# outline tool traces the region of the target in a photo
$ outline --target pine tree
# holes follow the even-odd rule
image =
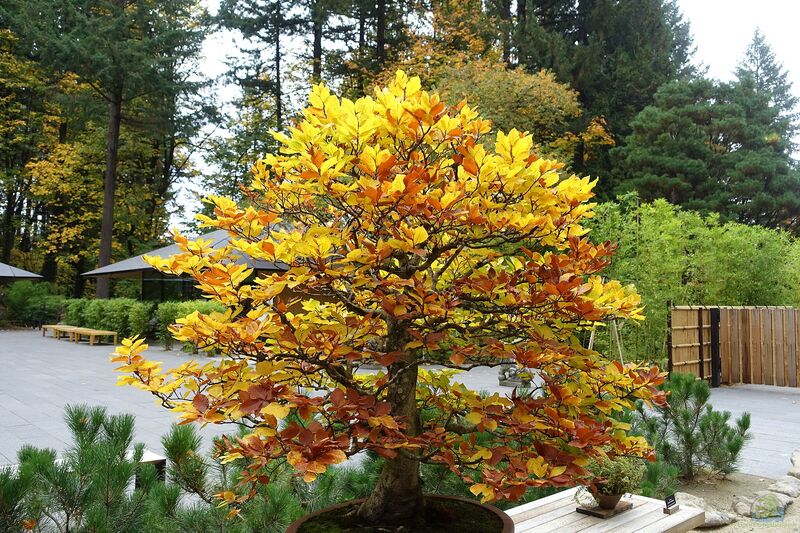
[[[224,0],[220,5],[216,20],[222,27],[239,32],[249,45],[240,50],[243,57],[231,61],[229,75],[245,92],[260,98],[269,98],[272,102],[272,118],[275,129],[283,129],[287,117],[286,106],[287,97],[285,83],[286,71],[286,37],[296,34],[300,28],[302,20],[296,9],[298,1],[246,0]]]
[[[737,130],[743,125],[739,109],[719,101],[719,86],[710,80],[699,78],[668,83],[657,92],[654,105],[647,107],[638,114],[631,125],[633,131],[625,140],[624,146],[612,150],[616,174],[616,194],[635,190],[645,202],[663,197],[674,204],[702,212],[718,211],[725,212],[729,201],[727,192],[721,185],[724,178],[725,163],[721,160],[732,148],[729,130]]]
[[[777,60],[761,32],[757,29],[743,59],[735,71],[736,79],[729,87],[726,95],[731,103],[740,107],[744,118],[735,138],[737,147],[730,155],[728,182],[731,196],[731,209],[741,222],[759,224],[772,227],[785,226],[797,230],[800,223],[800,174],[792,154],[796,146],[793,139],[798,130],[797,98],[793,95],[791,83],[787,80],[787,72]]]

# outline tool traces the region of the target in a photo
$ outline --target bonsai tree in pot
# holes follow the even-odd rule
[[[591,244],[580,221],[592,215],[592,181],[562,172],[562,164],[536,157],[531,137],[515,130],[490,136],[490,124],[465,103],[451,107],[421,88],[419,79],[398,72],[392,84],[354,102],[333,96],[323,84],[314,87],[302,116],[289,132],[273,134],[281,147],[255,164],[246,207],[222,197],[209,197],[215,214],[198,217],[206,227],[227,229],[234,237],[225,249],[212,249],[207,241],[174,236],[184,253],[170,258],[149,258],[150,264],[166,273],[191,275],[207,297],[226,305],[226,312],[194,313],[178,321],[173,331],[177,339],[220,352],[223,360],[200,365],[193,362],[168,370],[146,359],[142,340],[126,340],[114,359],[122,364],[120,381],[152,392],[187,422],[212,423],[233,422],[251,427],[250,435],[227,443],[227,457],[250,462],[243,484],[269,482],[268,464],[286,460],[306,482],[356,454],[370,449],[384,458],[381,474],[370,496],[357,508],[360,521],[377,524],[414,524],[426,506],[418,475],[421,462],[448,465],[484,502],[518,498],[530,487],[576,485],[592,477],[585,467],[593,457],[622,454],[647,457],[653,452],[642,438],[630,436],[614,416],[640,400],[661,402],[659,369],[616,363],[582,346],[577,335],[609,317],[641,319],[640,300],[634,290],[600,277],[616,249],[611,243]],[[529,394],[482,395],[457,382],[457,373],[481,366],[499,366],[511,359],[535,376]],[[286,270],[257,278],[242,257],[286,265]],[[387,368],[377,374],[358,371],[369,362]]]
[[[589,465],[589,469],[595,477],[593,485],[595,499],[600,507],[604,509],[614,509],[624,494],[635,491],[641,484],[645,471],[645,464],[640,458],[632,457],[620,457],[613,459],[601,459],[593,462]]]

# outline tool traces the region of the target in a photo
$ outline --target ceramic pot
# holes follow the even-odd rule
[[[603,509],[614,509],[619,502],[622,497],[622,494],[615,495],[605,494],[598,494],[596,497],[599,507]]]
[[[495,514],[502,521],[502,528],[496,533],[514,533],[514,523],[510,516],[501,510],[493,506],[488,505],[484,505],[478,502],[464,498],[448,496],[432,495],[426,495],[424,499],[434,499],[440,501],[452,501],[465,502],[485,509],[487,513]],[[357,499],[328,507],[302,517],[291,524],[290,524],[285,533],[296,533],[305,522],[319,515],[328,513],[339,509],[348,507],[354,504],[363,502],[365,499]]]

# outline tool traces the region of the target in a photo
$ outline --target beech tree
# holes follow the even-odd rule
[[[126,339],[112,360],[121,364],[119,382],[149,390],[186,422],[211,423],[236,422],[251,429],[245,437],[224,441],[226,458],[249,461],[242,484],[269,482],[270,465],[286,461],[305,482],[368,449],[385,458],[377,485],[357,513],[366,521],[384,524],[412,524],[424,505],[419,474],[421,462],[447,465],[484,501],[520,498],[529,487],[569,486],[592,479],[585,467],[590,459],[626,455],[653,457],[645,440],[628,435],[618,416],[638,399],[664,403],[656,387],[664,379],[657,368],[621,364],[580,345],[578,333],[609,317],[641,319],[640,299],[634,290],[600,276],[615,251],[612,243],[591,244],[580,222],[592,214],[592,181],[560,172],[563,165],[532,154],[532,137],[515,130],[489,137],[490,124],[465,103],[448,108],[437,94],[421,91],[421,81],[399,72],[389,86],[356,101],[336,98],[323,84],[315,86],[301,120],[287,133],[273,133],[281,148],[255,163],[247,208],[223,197],[209,197],[215,214],[201,217],[205,226],[228,230],[233,237],[230,247],[214,251],[207,240],[190,241],[176,232],[182,253],[170,258],[149,257],[150,264],[166,273],[191,275],[208,297],[226,305],[225,312],[188,315],[173,328],[175,337],[222,353],[220,362],[189,362],[169,371],[146,359],[143,339]],[[496,366],[512,360],[536,375],[531,394],[482,395],[453,380],[459,372],[480,366]],[[284,262],[287,270],[251,280],[252,269],[233,260],[243,253],[255,259]],[[222,501],[235,505],[249,494],[221,493]],[[358,372],[368,362],[386,366],[379,373]]]

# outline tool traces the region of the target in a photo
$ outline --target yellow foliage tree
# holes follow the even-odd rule
[[[229,199],[213,196],[214,217],[201,217],[206,226],[228,230],[234,238],[226,249],[214,250],[207,241],[175,236],[184,253],[170,258],[149,258],[151,264],[166,273],[191,275],[206,296],[226,305],[226,312],[186,316],[173,328],[176,338],[221,351],[222,360],[201,365],[192,361],[170,370],[145,358],[143,340],[126,340],[113,359],[120,364],[120,382],[148,390],[189,423],[239,422],[250,428],[249,436],[225,442],[227,459],[247,459],[245,482],[268,482],[268,465],[286,460],[306,482],[354,455],[370,449],[384,458],[380,479],[357,514],[368,523],[413,523],[424,506],[418,467],[422,461],[447,465],[485,501],[519,497],[530,487],[571,485],[591,478],[585,466],[590,459],[626,455],[651,456],[651,448],[614,417],[638,399],[663,402],[655,387],[663,380],[658,369],[620,364],[580,345],[578,333],[609,317],[642,318],[637,294],[614,281],[603,281],[600,275],[613,253],[613,245],[589,243],[580,221],[592,215],[592,181],[560,172],[561,164],[532,155],[533,139],[515,130],[488,138],[491,125],[466,104],[450,107],[400,70],[390,85],[356,101],[336,98],[324,85],[314,86],[302,118],[287,134],[274,133],[281,150],[255,164],[248,208]],[[459,372],[481,366],[496,366],[512,360],[535,376],[532,394],[481,395],[453,379]],[[286,271],[252,279],[253,270],[234,260],[240,255],[286,264]],[[359,371],[367,363],[386,366],[378,374]]]

